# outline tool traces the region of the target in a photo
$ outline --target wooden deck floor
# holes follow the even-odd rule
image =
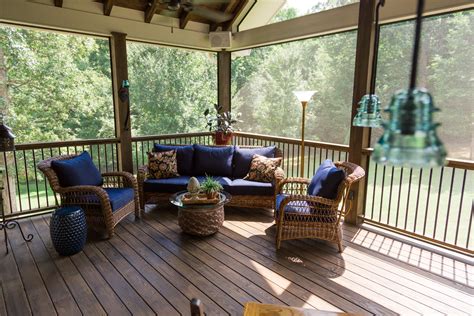
[[[18,230],[11,231],[11,245],[14,251],[7,256],[0,254],[0,315],[52,315],[56,314],[85,315],[158,314],[162,315],[189,314],[189,300],[196,296],[204,302],[208,315],[242,314],[244,302],[252,301],[306,307],[325,310],[384,315],[396,314],[457,315],[474,314],[473,297],[474,271],[473,266],[355,227],[345,226],[345,250],[342,255],[338,254],[335,246],[315,240],[284,241],[280,251],[276,252],[274,246],[274,228],[271,214],[267,211],[227,208],[225,226],[216,235],[206,238],[195,238],[183,235],[177,225],[175,209],[150,209],[142,221],[127,220],[116,228],[117,235],[109,241],[90,241],[83,252],[71,257],[59,257],[54,250],[49,237],[48,216],[22,220],[24,231],[36,235],[32,242],[26,243],[21,240]]]

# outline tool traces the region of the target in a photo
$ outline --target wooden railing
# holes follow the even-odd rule
[[[450,248],[472,254],[474,253],[473,232],[474,162],[456,159],[448,159],[445,167],[433,168],[407,168],[379,165],[370,160],[369,165],[367,184],[367,194],[364,221]],[[365,153],[370,155],[373,150],[367,149]]]
[[[83,151],[88,151],[91,155],[94,162],[101,172],[112,171],[119,170],[117,148],[119,141],[116,139],[98,139],[94,140],[61,141],[57,142],[22,144],[16,145],[16,151],[3,153],[4,179],[4,200],[7,217],[16,217],[37,214],[48,211],[57,206],[57,199],[43,175],[36,167],[37,163],[42,160],[51,157],[63,154],[68,154],[79,153]]]
[[[367,190],[364,221],[451,248],[472,254],[474,248],[473,235],[473,204],[474,162],[470,161],[450,159],[444,168],[400,168],[378,165],[370,161],[367,173]],[[50,210],[57,205],[55,197],[42,175],[36,168],[36,164],[42,159],[60,154],[79,152],[85,150],[89,151],[101,171],[119,170],[118,147],[119,139],[91,140],[27,144],[17,145],[16,152],[3,154],[6,165],[5,175],[11,180],[5,183],[7,193],[3,197],[9,205],[9,216],[32,215]],[[288,177],[299,176],[301,147],[300,139],[236,132],[232,140],[234,145],[263,146],[275,145],[283,151],[283,167]],[[211,132],[132,137],[133,168],[135,173],[139,166],[147,163],[147,153],[153,149],[154,143],[171,144],[213,144],[213,138]],[[349,146],[315,141],[305,141],[305,168],[303,177],[311,177],[324,159],[344,161],[348,159]],[[362,152],[366,155],[370,155],[372,151],[369,147]]]

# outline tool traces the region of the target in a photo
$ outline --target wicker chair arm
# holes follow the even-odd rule
[[[120,172],[116,171],[118,172],[110,172],[102,173],[102,177],[104,178],[104,184],[108,186],[119,187],[130,187],[135,188],[133,187],[138,186],[137,181],[137,180],[131,173],[127,172]]]
[[[305,178],[294,177],[290,178],[286,178],[278,182],[277,194],[284,192],[286,186],[287,188],[288,186],[287,190],[291,192],[288,193],[295,195],[302,195],[301,193],[306,190],[311,180]],[[296,191],[300,194],[295,194],[292,192]]]
[[[148,173],[148,167],[147,165],[143,165],[138,168],[137,174],[137,178],[139,183],[144,181],[147,177]]]
[[[327,199],[319,196],[305,195],[287,195],[283,200],[281,204],[280,208],[290,202],[295,201],[311,202],[312,203],[307,205],[310,207],[314,204],[321,204],[329,206],[333,206],[338,205],[338,201],[336,200]]]

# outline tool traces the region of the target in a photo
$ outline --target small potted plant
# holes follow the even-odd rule
[[[234,114],[230,112],[222,112],[222,106],[214,103],[214,106],[216,113],[211,115],[211,111],[208,109],[205,110],[204,115],[207,121],[207,126],[210,132],[214,132],[214,141],[216,145],[229,145],[232,138],[232,134],[235,130],[233,125],[243,121],[239,120],[241,113]]]
[[[216,198],[218,193],[222,191],[223,189],[222,185],[211,177],[206,175],[206,179],[200,184],[201,191],[205,193],[208,199],[212,199]]]

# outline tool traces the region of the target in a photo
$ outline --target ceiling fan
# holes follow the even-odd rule
[[[203,6],[207,4],[218,4],[227,3],[231,0],[159,0],[160,3],[167,5],[167,9],[172,11],[176,11],[182,8],[186,11],[202,17],[217,23],[221,23],[230,20],[233,16],[232,14],[223,12]]]

